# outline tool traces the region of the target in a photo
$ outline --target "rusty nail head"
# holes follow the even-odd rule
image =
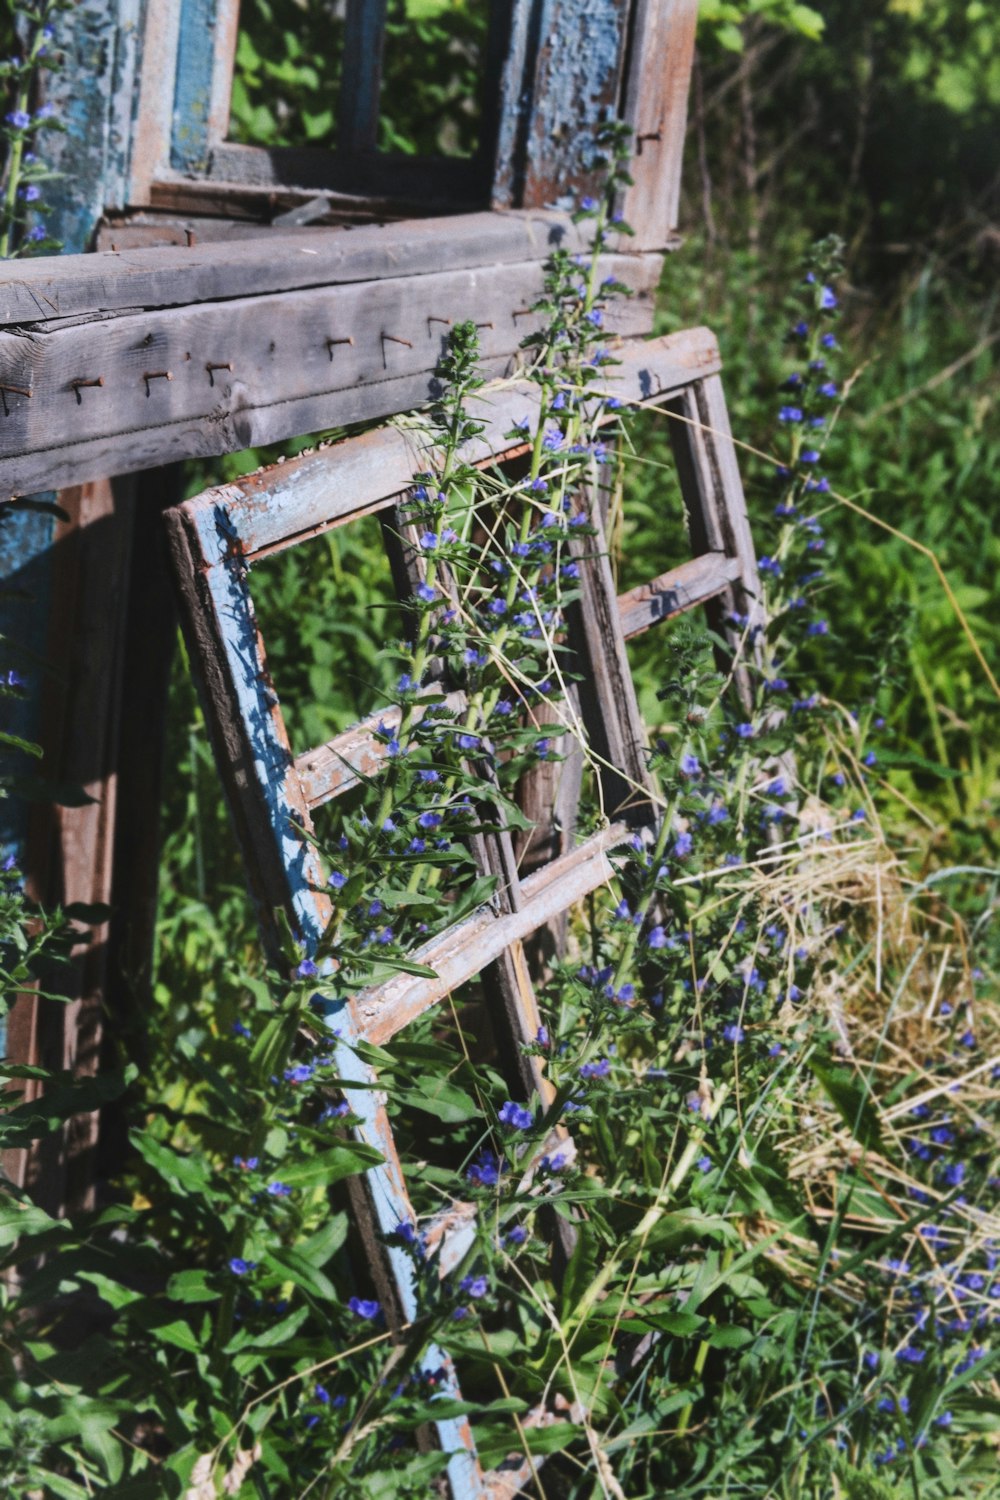
[[[105,385],[103,374],[95,378],[76,378],[70,382],[70,387],[74,392],[78,405],[82,405],[81,389],[86,388],[91,388],[102,387]]]
[[[383,332],[381,336],[382,340],[384,341],[388,340],[405,346],[409,348],[413,347],[412,342],[403,338],[388,334]]]

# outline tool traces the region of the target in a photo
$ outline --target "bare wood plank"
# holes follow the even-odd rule
[[[755,549],[746,509],[745,499],[721,380],[716,373],[702,380],[695,388],[703,435],[717,490],[725,498],[720,510],[720,521],[727,552],[742,560],[742,570],[736,595],[739,608],[762,622],[763,612]]]
[[[151,461],[150,429],[166,430],[169,453],[237,450],[263,440],[255,414],[262,408],[278,420],[263,423],[279,436],[310,431],[309,425],[284,425],[277,408],[297,404],[296,421],[317,397],[359,390],[404,376],[431,375],[442,352],[444,326],[430,317],[478,322],[485,361],[513,357],[532,318],[514,316],[542,290],[543,266],[532,263],[422,277],[418,296],[408,278],[135,314],[100,321],[40,326],[26,334],[0,333],[0,360],[7,414],[0,422],[0,491],[23,492],[38,478],[51,480],[49,468],[71,444],[85,462],[85,444],[102,439],[106,472],[123,472]],[[636,295],[609,314],[609,333],[635,334],[649,328],[659,257],[606,257],[602,270],[635,286]],[[378,399],[362,411],[379,415]],[[182,424],[188,437],[178,443],[177,428]]]
[[[391,729],[398,727],[403,713],[398,706],[391,706],[374,714],[324,744],[296,757],[295,766],[307,805],[312,811],[358,784],[361,778],[376,775],[388,753],[386,744],[375,737],[374,732],[380,723]],[[457,713],[464,708],[466,700],[462,692],[455,692],[445,695],[443,706]],[[417,704],[414,718],[419,722],[424,710]]]
[[[731,643],[731,657],[721,663],[726,669],[740,648],[742,630],[734,628],[729,618],[734,613],[746,616],[750,626],[764,625],[764,618],[755,554],[721,381],[713,372],[668,404],[680,420],[670,422],[670,433],[692,544],[696,552],[722,552],[740,562],[738,574],[724,592],[707,602],[712,626]],[[735,684],[742,702],[749,707],[754,694],[746,667],[736,669]],[[761,654],[761,635],[751,637],[751,654],[758,660]]]
[[[402,974],[376,989],[361,992],[353,1004],[363,1035],[381,1045],[446,995],[480,972],[484,965],[498,957],[509,945],[526,937],[530,932],[611,879],[615,872],[606,852],[625,840],[630,830],[619,822],[598,833],[570,853],[530,876],[522,885],[524,904],[519,910],[499,917],[486,907],[413,953],[414,960],[435,969],[436,979],[419,980]]]
[[[118,779],[118,744],[128,588],[126,567],[135,515],[122,486],[104,482],[75,487],[59,496],[69,521],[59,522],[53,551],[53,603],[46,656],[58,671],[59,689],[47,702],[43,737],[52,779],[81,786],[91,799],[81,807],[38,807],[37,842],[46,834],[51,864],[45,880],[52,897],[63,903],[111,904]],[[98,1073],[108,995],[108,922],[81,932],[60,982],[69,1004],[44,1002],[39,1020],[47,1064],[85,1078]],[[95,1111],[74,1116],[61,1130],[30,1148],[26,1178],[35,1198],[52,1212],[79,1210],[93,1205],[99,1116]]]
[[[220,217],[253,222],[281,231],[286,221],[286,214],[311,203],[320,191],[329,207],[329,217],[320,222],[341,227],[368,226],[386,227],[397,221],[420,217],[423,205],[405,200],[389,200],[382,196],[340,192],[331,187],[287,186],[236,182],[209,177],[192,177],[162,171],[153,179],[148,196],[148,207],[155,212],[196,215],[202,218]]]
[[[634,155],[631,169],[634,185],[625,191],[619,208],[636,233],[636,244],[643,248],[667,246],[677,223],[688,100],[699,0],[636,0],[633,11],[622,115],[634,130]]]
[[[50,318],[142,307],[149,309],[322,286],[540,260],[557,244],[576,252],[586,248],[586,235],[566,214],[535,212],[519,214],[482,213],[317,231],[304,246],[301,231],[272,230],[269,235],[244,245],[200,244],[183,249],[166,247],[136,253],[47,256],[6,263],[0,268],[0,325],[31,323]]]
[[[721,593],[741,575],[742,564],[738,558],[731,558],[720,552],[711,552],[686,562],[619,596],[618,606],[623,636],[629,639],[643,632],[658,621],[666,620],[706,602]]]
[[[339,106],[337,144],[341,152],[374,151],[377,145],[382,68],[387,0],[347,0]]]
[[[95,240],[95,252],[102,252],[173,247],[192,248],[202,243],[224,242],[232,244],[251,239],[298,236],[301,244],[307,246],[330,229],[329,221],[296,226],[273,227],[269,224],[233,218],[208,219],[198,216],[138,211],[124,215],[107,215],[98,228]]]
[[[404,426],[389,426],[345,440],[206,492],[187,506],[223,506],[248,560],[318,533],[321,529],[389,505],[412,484],[413,473],[426,469],[432,458],[432,432],[420,421]],[[622,362],[610,371],[606,380],[592,386],[626,402],[641,401],[686,385],[719,366],[718,346],[709,329],[697,328],[642,343],[627,344],[615,352]],[[516,421],[538,409],[538,388],[533,382],[519,381],[480,391],[474,412],[485,431],[463,451],[468,461],[478,463],[501,460],[519,451],[505,435]]]

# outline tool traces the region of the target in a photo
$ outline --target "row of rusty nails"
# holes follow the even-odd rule
[[[75,394],[78,405],[82,405],[81,390],[89,388],[104,388],[105,381],[102,374],[94,378],[77,377],[69,382],[69,387]],[[221,370],[232,372],[235,366],[232,361],[206,362],[205,368],[209,376],[210,384],[214,386],[214,372]],[[173,373],[168,370],[144,372],[142,379],[146,386],[146,395],[150,395],[150,382],[158,379],[173,380]],[[4,398],[3,402],[5,414],[7,409],[5,397],[8,393],[30,398],[33,392],[26,388],[0,383],[0,393]],[[353,335],[341,338],[327,338],[326,343],[331,361],[335,346],[345,345],[354,346]],[[383,332],[380,336],[383,346],[387,340],[413,349],[411,340]],[[433,323],[440,323],[446,326],[452,326],[452,319],[430,315],[427,319],[428,326]],[[531,308],[513,310],[513,318],[529,315]],[[475,324],[477,328],[495,328],[492,320]]]

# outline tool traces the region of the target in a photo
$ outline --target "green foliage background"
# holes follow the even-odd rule
[[[720,336],[733,429],[744,444],[743,472],[761,552],[773,525],[772,463],[789,293],[808,243],[835,230],[850,244],[839,336],[857,370],[826,464],[836,490],[936,554],[989,664],[1000,670],[1000,613],[996,608],[1000,483],[997,358],[1000,237],[995,154],[1000,88],[990,9],[940,0],[704,1],[681,221],[686,243],[665,265],[656,331],[707,322]],[[234,1136],[242,1102],[233,1081],[231,1024],[264,1025],[271,1001],[234,846],[182,647],[173,678],[155,987],[140,1155],[75,1263],[74,1280],[57,1280],[66,1225],[6,1221],[1,1233],[38,1232],[40,1294],[71,1298],[93,1285],[117,1318],[146,1317],[141,1291],[104,1275],[112,1237],[137,1227],[136,1282],[154,1284],[171,1258],[214,1243],[213,1206],[224,1198],[207,1164]],[[882,815],[915,876],[933,876],[946,864],[973,867],[952,889],[987,975],[1000,965],[996,924],[1000,765],[995,698],[927,556],[829,497],[822,497],[829,636],[816,644],[815,667],[828,695],[850,709],[867,700],[874,675],[891,666],[880,766]],[[642,1495],[656,1494],[656,1431],[675,1428],[696,1400],[711,1403],[712,1430],[693,1430],[683,1494],[764,1494],[771,1452],[815,1416],[804,1398],[777,1404],[828,1364],[842,1373],[859,1357],[839,1314],[736,1242],[727,1214],[759,1215],[791,1242],[810,1220],[766,1134],[751,1166],[729,1162],[724,1196],[711,1176],[692,1185],[692,1208],[666,1218],[650,1246],[691,1300],[658,1329],[676,1340],[679,1388],[630,1428],[614,1430],[594,1375],[593,1401],[611,1433],[606,1452]],[[319,742],[389,696],[385,663],[387,572],[375,526],[332,534],[257,567],[252,588],[296,748]],[[247,0],[233,105],[234,134],[260,142],[334,145],[338,52],[331,6],[318,0]],[[462,0],[393,0],[383,148],[468,154],[476,144],[475,81],[485,8]],[[684,555],[682,519],[664,426],[651,419],[628,460],[614,556],[624,587]],[[461,1070],[428,1028],[394,1047],[393,1107],[407,1112],[401,1131],[437,1150],[479,1130],[474,1074]],[[318,1316],[332,1316],[345,1270],[346,1215],[329,1213],[324,1189],[341,1168],[328,1160],[303,1181],[301,1234],[307,1261],[284,1267]],[[158,1313],[136,1339],[168,1369],[179,1351],[222,1383],[235,1367],[210,1345],[217,1285],[193,1269],[168,1283],[175,1314]],[[640,1163],[628,1192],[655,1187],[675,1121],[650,1094],[624,1101],[609,1095],[593,1134],[606,1155]],[[784,1464],[781,1500],[887,1500],[918,1493],[906,1473],[853,1472],[818,1441],[809,1462]],[[964,1442],[940,1462],[923,1500],[997,1494],[983,1442],[996,1412],[959,1377],[954,1403]],[[115,1486],[122,1459],[112,1434],[118,1407],[60,1395],[56,1381],[46,1400],[47,1442],[64,1430],[122,1498],[158,1491]],[[776,1092],[775,1129],[791,1129],[821,1093],[862,1139],[870,1100],[853,1073],[821,1067]],[[526,1303],[517,1326],[493,1329],[493,1348],[520,1374],[530,1347],[543,1367],[554,1339]],[[662,713],[663,642],[649,638],[632,652],[642,704],[651,723]],[[602,1240],[586,1232],[562,1293],[558,1315],[566,1322],[596,1273]],[[189,493],[271,460],[277,453],[256,451],[189,468]],[[29,1416],[31,1391],[15,1380],[4,1431],[21,1433],[13,1474],[40,1437]],[[360,1495],[425,1495],[430,1474],[416,1458],[410,1475],[361,1477]],[[627,1194],[591,1205],[597,1227],[626,1242],[635,1218]],[[41,1330],[36,1355],[64,1381],[85,1383],[88,1373],[47,1348]],[[269,1357],[238,1332],[229,1351],[247,1374]],[[472,1388],[487,1389],[493,1375],[472,1339],[465,1351]],[[914,1404],[930,1412],[940,1391],[929,1375],[914,1378]],[[510,1428],[501,1408],[483,1450],[505,1453]],[[577,1494],[573,1467],[550,1466],[554,1495]],[[300,1306],[263,1339],[296,1343]],[[19,928],[15,972],[23,981],[31,938]],[[581,1344],[581,1368],[608,1332],[599,1324]],[[140,1094],[134,1067],[107,1083]],[[574,1434],[561,1422],[547,1437],[554,1452]],[[142,1215],[150,1201],[168,1203],[152,1225]],[[184,1442],[184,1412],[166,1437]],[[773,1090],[755,1078],[762,1107]],[[420,1191],[437,1189],[433,1165]]]

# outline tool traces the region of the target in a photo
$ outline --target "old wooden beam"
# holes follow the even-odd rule
[[[443,320],[471,319],[479,326],[483,357],[497,371],[517,354],[522,337],[541,315],[524,312],[542,289],[543,265],[539,262],[426,275],[416,289],[411,277],[323,288],[85,321],[59,320],[0,335],[0,365],[6,386],[6,415],[0,418],[0,493],[23,493],[41,484],[128,471],[192,455],[233,451],[345,423],[389,415],[428,398],[444,343]],[[635,295],[608,314],[609,335],[643,333],[650,325],[660,257],[607,256],[601,269],[633,286]]]
[[[586,249],[585,227],[576,226],[566,213],[529,212],[521,213],[488,213],[311,231],[307,240],[301,230],[268,229],[242,245],[197,242],[189,246],[145,249],[140,253],[69,254],[10,262],[0,266],[0,325],[28,325],[51,319],[158,308],[447,271],[540,261],[556,246],[576,252]]]
[[[336,524],[389,507],[411,484],[413,473],[427,467],[434,434],[426,422],[383,427],[212,489],[183,508],[216,506],[223,509],[246,562],[293,544]],[[592,387],[630,403],[669,395],[720,368],[719,347],[710,329],[696,328],[646,342],[627,343],[615,352],[621,363],[608,369]],[[476,418],[484,424],[484,432],[464,449],[468,462],[479,463],[515,456],[520,448],[504,436],[518,420],[538,409],[539,387],[522,379],[483,390],[476,402]]]

